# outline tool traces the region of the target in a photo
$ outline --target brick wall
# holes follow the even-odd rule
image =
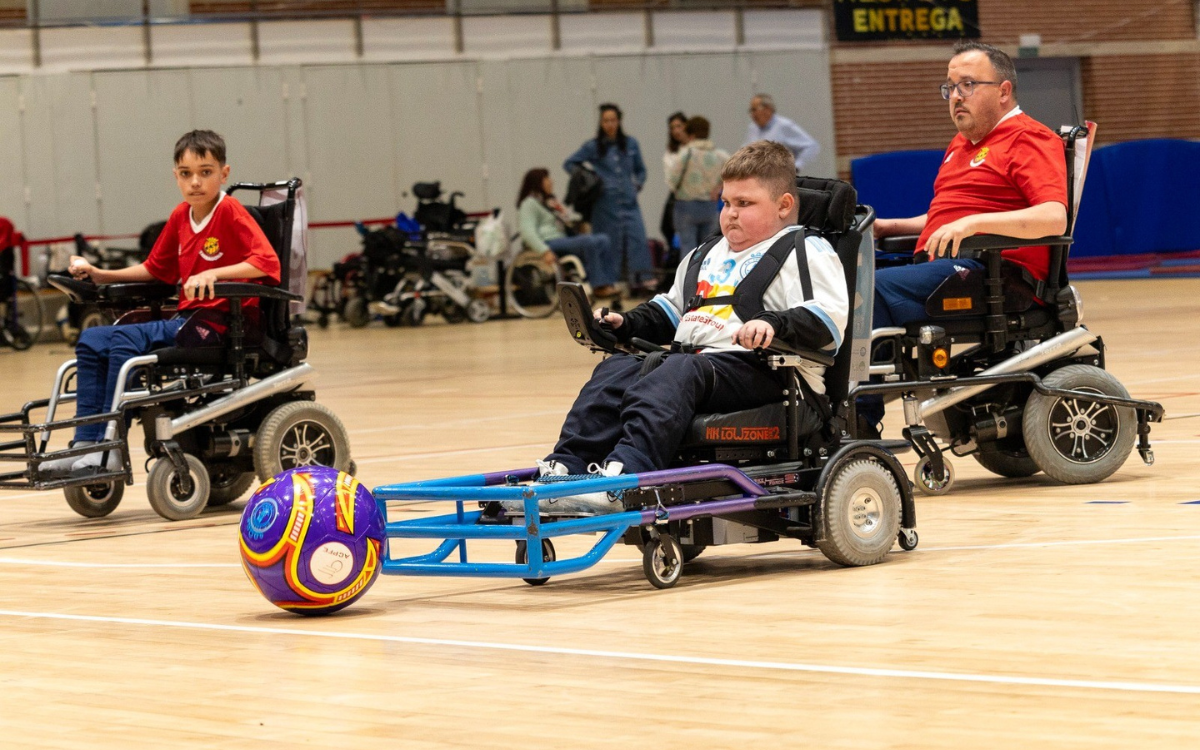
[[[1124,55],[1086,58],[1082,63],[1084,108],[1088,118],[1100,124],[1098,143],[1106,143],[1152,137],[1200,139],[1200,53],[1180,54]]]

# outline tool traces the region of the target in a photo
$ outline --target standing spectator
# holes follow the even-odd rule
[[[667,121],[668,127],[668,138],[666,150],[663,156],[664,172],[670,172],[673,164],[677,164],[680,158],[680,150],[688,141],[686,130],[687,117],[681,110],[670,115]],[[673,244],[676,231],[674,221],[674,210],[675,198],[673,192],[669,192],[660,221],[660,230],[668,248]]]
[[[695,249],[704,238],[718,231],[719,210],[715,201],[720,193],[722,183],[721,172],[729,157],[728,153],[715,147],[709,138],[710,124],[707,119],[697,116],[688,120],[685,126],[688,142],[680,151],[680,157],[666,168],[666,183],[675,197],[674,224],[679,235],[681,253]]]
[[[559,256],[571,254],[581,257],[595,297],[612,297],[615,291],[614,284],[618,272],[608,236],[598,234],[567,236],[567,232],[576,222],[577,216],[571,216],[553,195],[553,182],[547,169],[536,168],[528,171],[524,176],[517,201],[519,212],[519,229],[523,242],[532,250],[549,255],[544,259],[550,263],[556,263]]]
[[[653,286],[652,269],[643,220],[636,197],[645,182],[647,174],[638,142],[624,133],[621,124],[622,112],[616,104],[606,103],[599,106],[600,118],[597,135],[586,142],[564,162],[563,167],[569,174],[585,162],[590,164],[601,179],[603,190],[592,211],[591,220],[593,232],[609,237],[618,264],[624,259],[626,276],[632,288],[643,287],[650,290]]]
[[[768,94],[759,93],[752,97],[749,110],[751,121],[748,127],[745,145],[760,140],[777,142],[787,147],[794,155],[797,172],[802,174],[806,165],[810,165],[820,152],[820,145],[798,125],[794,121],[777,114],[773,97]]]

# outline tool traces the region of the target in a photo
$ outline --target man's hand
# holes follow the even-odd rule
[[[215,299],[214,283],[219,280],[214,270],[207,270],[192,276],[183,283],[183,294],[187,300],[198,299],[204,300],[207,294],[208,298]]]
[[[748,349],[767,348],[775,336],[775,330],[770,324],[762,320],[751,320],[740,327],[733,337],[733,343]]]
[[[96,269],[84,258],[80,256],[71,256],[69,263],[68,270],[69,274],[74,278],[79,280],[90,278]]]
[[[620,328],[623,323],[623,317],[621,314],[609,311],[607,313],[607,308],[594,310],[594,317],[596,321],[601,322],[608,323],[614,330]]]
[[[967,216],[939,227],[930,237],[925,248],[931,261],[939,257],[957,257],[961,243],[966,238],[978,233],[974,216]]]

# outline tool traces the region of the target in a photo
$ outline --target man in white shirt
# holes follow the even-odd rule
[[[793,154],[797,173],[802,175],[806,165],[811,165],[820,152],[820,144],[793,121],[776,113],[775,104],[772,95],[760,93],[753,96],[750,103],[749,113],[751,120],[749,124],[745,144],[761,140],[772,141],[786,146]]]

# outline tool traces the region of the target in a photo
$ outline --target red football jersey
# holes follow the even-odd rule
[[[234,197],[223,194],[221,198],[205,220],[195,225],[191,219],[190,207],[185,201],[175,208],[144,264],[147,271],[158,280],[168,283],[179,283],[202,271],[247,262],[267,274],[257,279],[228,279],[224,281],[249,281],[278,284],[280,280],[280,264],[273,248],[254,219]],[[188,300],[181,295],[179,310],[208,308],[228,310],[228,301],[223,299]],[[247,300],[247,304],[256,304],[257,300]]]
[[[973,144],[960,133],[951,141],[934,185],[935,194],[927,214],[927,222],[918,242],[918,249],[924,249],[931,234],[941,226],[972,214],[1014,211],[1047,202],[1057,202],[1067,206],[1066,164],[1062,139],[1046,126],[1021,113],[1001,122],[979,143]],[[1038,279],[1046,279],[1049,267],[1049,249],[1045,245],[1003,251],[1003,257],[1026,268]]]

